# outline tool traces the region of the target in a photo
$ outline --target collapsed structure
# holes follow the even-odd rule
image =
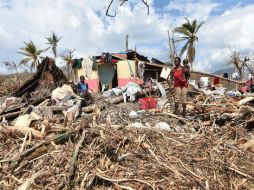
[[[139,56],[136,52],[130,52],[130,54],[112,54],[112,58],[118,61],[112,65],[97,65],[97,70],[78,70],[87,76],[90,87],[94,85],[94,89],[98,91],[103,85],[99,85],[98,81],[111,87],[103,93],[94,93],[94,104],[86,107],[81,106],[81,99],[75,92],[75,85],[71,85],[61,71],[50,58],[44,59],[34,76],[12,94],[16,97],[7,97],[3,101],[0,113],[1,122],[0,129],[0,189],[126,189],[130,190],[137,189],[246,189],[254,189],[254,167],[253,163],[254,148],[253,133],[254,119],[253,96],[247,93],[230,95],[226,89],[219,86],[211,88],[205,85],[202,89],[191,83],[188,95],[187,108],[188,117],[184,118],[172,114],[173,92],[163,77],[163,72],[168,72],[169,66],[162,64],[155,60],[147,63],[143,57],[137,59],[145,64],[143,76],[139,75],[137,65],[134,58]],[[138,84],[147,77],[154,78],[147,84]],[[96,57],[96,62],[102,57]],[[132,68],[133,76],[130,69],[125,68]],[[139,99],[144,97],[148,99]]]

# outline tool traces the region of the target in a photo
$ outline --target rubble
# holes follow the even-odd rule
[[[0,189],[124,189],[129,190],[140,189],[254,189],[254,146],[253,142],[254,118],[253,98],[249,95],[235,96],[228,95],[226,89],[219,88],[211,89],[207,88],[202,90],[191,86],[188,93],[187,112],[186,118],[173,114],[172,106],[173,102],[173,92],[167,83],[154,81],[147,85],[128,84],[125,88],[116,88],[103,94],[93,93],[94,104],[82,108],[82,99],[75,94],[75,90],[50,59],[46,58],[36,74],[12,95],[19,98],[8,97],[3,103],[0,114],[1,121],[0,130]],[[159,103],[154,107],[141,110],[140,98],[147,98]]]

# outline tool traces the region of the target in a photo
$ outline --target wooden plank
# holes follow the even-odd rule
[[[23,111],[15,111],[17,112],[8,113],[0,116],[0,120],[2,120],[4,118],[9,119],[10,118],[19,116],[22,112]]]
[[[233,83],[238,84],[242,84],[242,85],[246,83],[242,81],[238,81],[224,78],[224,77],[217,75],[215,75],[208,73],[196,71],[192,71],[189,73],[193,74],[191,73],[196,74],[198,74],[211,77],[217,77],[221,79],[222,80],[223,80]]]

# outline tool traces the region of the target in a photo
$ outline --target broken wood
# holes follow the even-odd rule
[[[17,112],[7,113],[0,116],[0,120],[4,119],[2,118],[8,119],[19,116],[22,112],[23,111],[15,111]]]
[[[91,105],[91,106],[84,107],[83,106],[82,111],[86,113],[90,113],[93,112],[96,107],[95,105]]]
[[[124,101],[124,100],[123,96],[119,96],[119,97],[114,98],[109,101],[113,104],[117,104]]]
[[[82,135],[77,145],[76,146],[71,159],[70,165],[69,180],[69,187],[71,187],[71,183],[73,179],[77,165],[77,160],[78,154],[84,140],[85,140],[86,132],[87,132],[84,128],[82,134]]]
[[[47,171],[44,171],[42,170],[34,174],[21,185],[18,189],[19,190],[26,190],[30,188],[30,187],[34,182],[37,177],[38,179],[38,177],[43,175],[47,173]]]
[[[156,113],[162,115],[166,115],[174,118],[177,119],[184,124],[187,124],[188,123],[185,118],[178,116],[172,113]]]
[[[34,129],[29,127],[21,126],[23,127],[17,126],[9,126],[2,128],[6,130],[6,132],[16,133],[17,132],[21,132],[23,134],[30,133],[35,136],[35,137],[39,139],[43,139],[43,136],[40,131]]]
[[[247,97],[243,99],[238,102],[238,105],[244,105],[254,100],[254,97]]]

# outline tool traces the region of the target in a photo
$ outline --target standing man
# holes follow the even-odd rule
[[[85,82],[85,78],[82,74],[80,77],[80,81],[77,86],[77,90],[81,97],[82,99],[83,97],[85,106],[87,106],[91,103],[93,102],[93,98],[91,94],[90,94],[88,90],[89,90],[88,84]]]
[[[190,74],[190,70],[185,66],[186,67],[181,66],[181,61],[180,57],[175,57],[174,62],[175,65],[171,72],[171,74],[167,77],[171,76],[171,79],[173,83],[173,86],[175,90],[175,99],[174,97],[175,104],[175,109],[174,114],[179,114],[178,111],[179,103],[182,103],[182,108],[183,108],[182,112],[182,116],[185,117],[186,115],[186,98],[188,87],[188,82]]]

